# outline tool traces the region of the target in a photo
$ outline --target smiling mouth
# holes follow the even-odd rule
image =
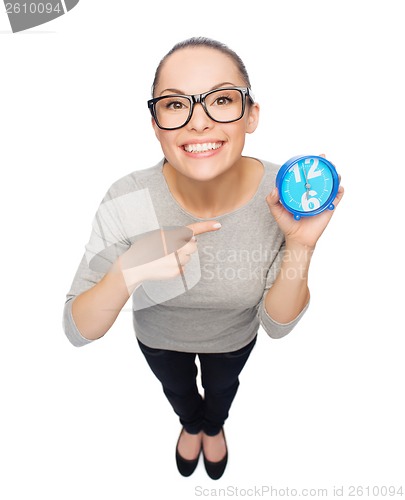
[[[187,144],[183,146],[183,148],[186,152],[193,153],[202,153],[210,151],[219,149],[223,144],[223,142],[209,142],[209,143]]]

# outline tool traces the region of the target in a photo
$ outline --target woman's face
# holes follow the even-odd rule
[[[156,136],[160,143],[166,159],[179,173],[196,180],[210,180],[223,173],[237,162],[241,156],[245,141],[245,134],[254,132],[258,123],[259,109],[257,104],[246,106],[244,115],[240,120],[230,123],[218,123],[209,118],[200,104],[196,104],[190,121],[183,128],[168,131],[158,128],[154,120],[152,122]],[[203,47],[180,49],[167,58],[162,68],[154,97],[178,93],[190,95],[203,93],[215,88],[234,86],[246,86],[246,82],[240,74],[236,65],[230,57],[215,49]],[[198,146],[202,151],[194,151],[193,145],[215,144],[215,148],[206,150],[205,146]]]

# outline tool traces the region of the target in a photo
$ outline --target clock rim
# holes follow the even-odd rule
[[[298,155],[291,158],[281,166],[277,174],[276,181],[276,186],[279,192],[280,200],[285,209],[294,215],[298,215],[301,217],[307,217],[316,215],[328,209],[337,195],[339,184],[339,179],[337,171],[332,162],[318,155]],[[281,189],[281,185],[287,171],[296,163],[303,159],[307,159],[309,158],[316,158],[326,163],[332,174],[333,185],[332,190],[326,202],[316,209],[309,211],[303,211],[291,208],[286,203]]]

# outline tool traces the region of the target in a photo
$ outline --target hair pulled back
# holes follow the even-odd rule
[[[164,64],[168,57],[177,51],[188,48],[203,47],[214,49],[219,51],[232,59],[236,65],[241,76],[244,80],[247,87],[251,89],[251,86],[248,73],[244,64],[240,57],[231,49],[223,43],[206,37],[193,37],[177,43],[161,60],[156,70],[152,86],[152,97],[154,97],[156,87],[158,83],[161,71]]]

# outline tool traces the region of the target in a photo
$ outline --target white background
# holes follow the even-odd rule
[[[52,22],[14,35],[2,7],[0,17],[1,295],[1,405],[0,450],[1,468],[0,497],[8,500],[37,498],[43,500],[194,498],[201,488],[248,488],[267,486],[280,489],[327,488],[357,486],[404,486],[404,403],[403,248],[399,240],[403,227],[404,55],[405,39],[400,1],[217,1],[135,2],[131,0],[82,0],[71,12]],[[178,475],[173,451],[181,427],[137,347],[129,311],[124,311],[105,338],[77,350],[64,337],[61,321],[64,300],[89,237],[92,218],[109,184],[131,171],[155,165],[163,156],[151,128],[146,102],[157,63],[176,41],[199,35],[220,39],[240,54],[248,69],[256,97],[261,106],[261,122],[256,132],[247,138],[245,154],[280,163],[295,155],[325,153],[340,171],[346,194],[316,249],[310,275],[312,306],[295,330],[288,337],[274,342],[260,329],[259,341],[241,377],[241,385],[226,426],[230,465],[217,483],[208,478],[201,463],[190,479]]]

